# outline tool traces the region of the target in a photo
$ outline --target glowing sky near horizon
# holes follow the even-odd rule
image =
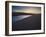
[[[15,12],[26,13],[38,14],[42,13],[41,12],[41,7],[36,7],[24,6],[12,6],[12,12]]]

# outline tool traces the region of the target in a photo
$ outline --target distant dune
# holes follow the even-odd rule
[[[21,12],[23,13],[19,12],[12,12],[12,16],[24,15],[37,15],[37,13],[29,13]]]

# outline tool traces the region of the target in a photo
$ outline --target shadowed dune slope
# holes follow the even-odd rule
[[[16,22],[12,22],[12,31],[19,30],[37,30],[41,29],[41,15],[39,14],[35,15],[33,15],[29,17],[22,20]]]

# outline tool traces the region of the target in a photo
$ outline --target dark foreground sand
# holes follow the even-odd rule
[[[33,15],[29,17],[22,20],[16,22],[12,22],[12,31],[19,30],[37,30],[41,29],[41,15],[39,14],[35,15]]]

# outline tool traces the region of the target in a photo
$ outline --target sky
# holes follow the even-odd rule
[[[23,13],[21,12],[28,13],[39,14],[41,13],[41,7],[37,7],[25,6],[12,6],[12,12],[19,12]]]

